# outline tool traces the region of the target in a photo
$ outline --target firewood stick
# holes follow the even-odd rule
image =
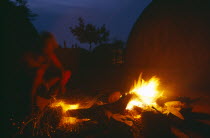
[[[129,94],[122,96],[122,98],[117,101],[113,103],[103,105],[89,108],[87,109],[81,109],[69,110],[66,112],[70,115],[69,116],[80,118],[87,118],[91,119],[98,118],[100,116],[101,116],[105,115],[105,111],[107,111],[107,110],[111,112],[116,114],[117,113],[123,113],[128,103],[133,96],[133,94]]]

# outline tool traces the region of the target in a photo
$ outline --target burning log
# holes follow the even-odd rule
[[[97,106],[94,106],[90,108],[84,109],[78,109],[72,110],[68,110],[67,113],[71,116],[79,118],[89,118],[95,120],[100,120],[102,118],[107,118],[106,116],[106,112],[108,111],[115,114],[119,113],[123,113],[125,110],[128,103],[133,96],[133,94],[127,94],[117,101],[113,103]]]

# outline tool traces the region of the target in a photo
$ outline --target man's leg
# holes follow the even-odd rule
[[[65,94],[66,90],[66,87],[65,87],[67,83],[71,76],[71,72],[72,71],[68,70],[64,72],[62,76],[61,85],[61,90],[62,94]]]

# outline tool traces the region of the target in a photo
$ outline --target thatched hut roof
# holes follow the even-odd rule
[[[199,89],[200,90],[210,90],[208,87],[210,82],[210,11],[210,4],[208,0],[197,1],[195,0],[154,0],[144,11],[135,24],[130,34],[127,44],[126,63],[126,67],[130,76],[131,80],[141,72],[146,76],[156,75],[161,78],[164,84],[175,90],[190,91]]]

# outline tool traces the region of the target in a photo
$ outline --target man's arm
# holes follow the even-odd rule
[[[63,73],[64,69],[61,63],[55,54],[51,54],[49,55],[51,60],[55,66],[61,70]]]

